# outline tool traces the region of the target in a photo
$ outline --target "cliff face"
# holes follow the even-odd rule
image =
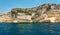
[[[33,8],[14,8],[11,10],[12,11],[4,15],[4,14],[3,15],[0,15],[0,19],[1,19],[0,22],[60,22],[60,5],[59,4],[43,4],[44,5],[38,6],[38,7],[33,7]],[[4,17],[2,18],[2,17]],[[3,20],[5,20],[3,21]],[[3,18],[4,18],[4,19]]]
[[[51,22],[60,22],[60,16],[59,18],[60,14],[60,5],[52,4],[45,4],[43,5],[39,7],[38,6],[37,13],[39,16],[40,17],[35,18],[34,21],[43,22],[49,20]]]

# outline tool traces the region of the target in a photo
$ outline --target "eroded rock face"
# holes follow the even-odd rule
[[[33,7],[33,8],[26,8],[27,9],[15,8],[11,10],[12,11],[6,14],[0,14],[0,22],[60,22],[60,5],[57,4],[43,4],[44,5],[38,6],[38,7]],[[54,20],[52,21],[52,19]],[[34,15],[33,14],[34,14]],[[32,15],[33,15],[33,16]]]
[[[56,5],[56,4],[45,4],[39,7],[38,7],[38,9],[37,9],[37,15],[41,15],[34,19],[34,21],[37,21],[37,22],[45,22],[47,19],[50,20],[51,23],[53,19],[54,19],[54,22],[59,22],[60,21],[60,19],[57,17],[60,16],[60,5]],[[45,14],[46,14],[45,17],[42,17]],[[42,17],[42,18],[41,17]],[[53,18],[54,17],[54,18]],[[56,18],[55,17],[56,17]],[[58,20],[58,21],[57,21]]]
[[[3,14],[1,14],[0,17],[0,22],[12,22],[12,18],[7,15]]]

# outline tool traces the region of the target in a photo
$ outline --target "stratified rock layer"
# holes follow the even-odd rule
[[[11,10],[12,11],[6,14],[0,14],[0,22],[60,22],[60,4],[43,4],[43,5],[31,8],[14,8]]]

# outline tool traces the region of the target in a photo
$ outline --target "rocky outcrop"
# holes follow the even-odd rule
[[[4,14],[0,14],[0,22],[12,22],[12,18],[8,15]]]
[[[34,19],[34,21],[43,22],[47,20],[50,20],[50,22],[60,22],[59,16],[60,16],[60,5],[56,5],[56,4],[45,4],[39,7],[37,11],[38,15],[41,15],[38,17]],[[42,17],[45,14],[47,15],[45,17]],[[41,19],[43,19],[41,20]],[[41,17],[42,17],[42,18]],[[36,20],[35,19],[36,19]],[[43,21],[42,20],[43,20]],[[57,21],[58,20],[58,21]]]
[[[31,8],[14,8],[11,10],[12,11],[6,14],[0,14],[0,22],[60,22],[60,5],[58,4],[43,4],[43,5]]]

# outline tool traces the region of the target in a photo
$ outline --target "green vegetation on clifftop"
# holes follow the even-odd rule
[[[32,12],[30,10],[22,8],[14,8],[11,10],[14,10],[18,12],[25,13],[31,15],[32,15]]]

